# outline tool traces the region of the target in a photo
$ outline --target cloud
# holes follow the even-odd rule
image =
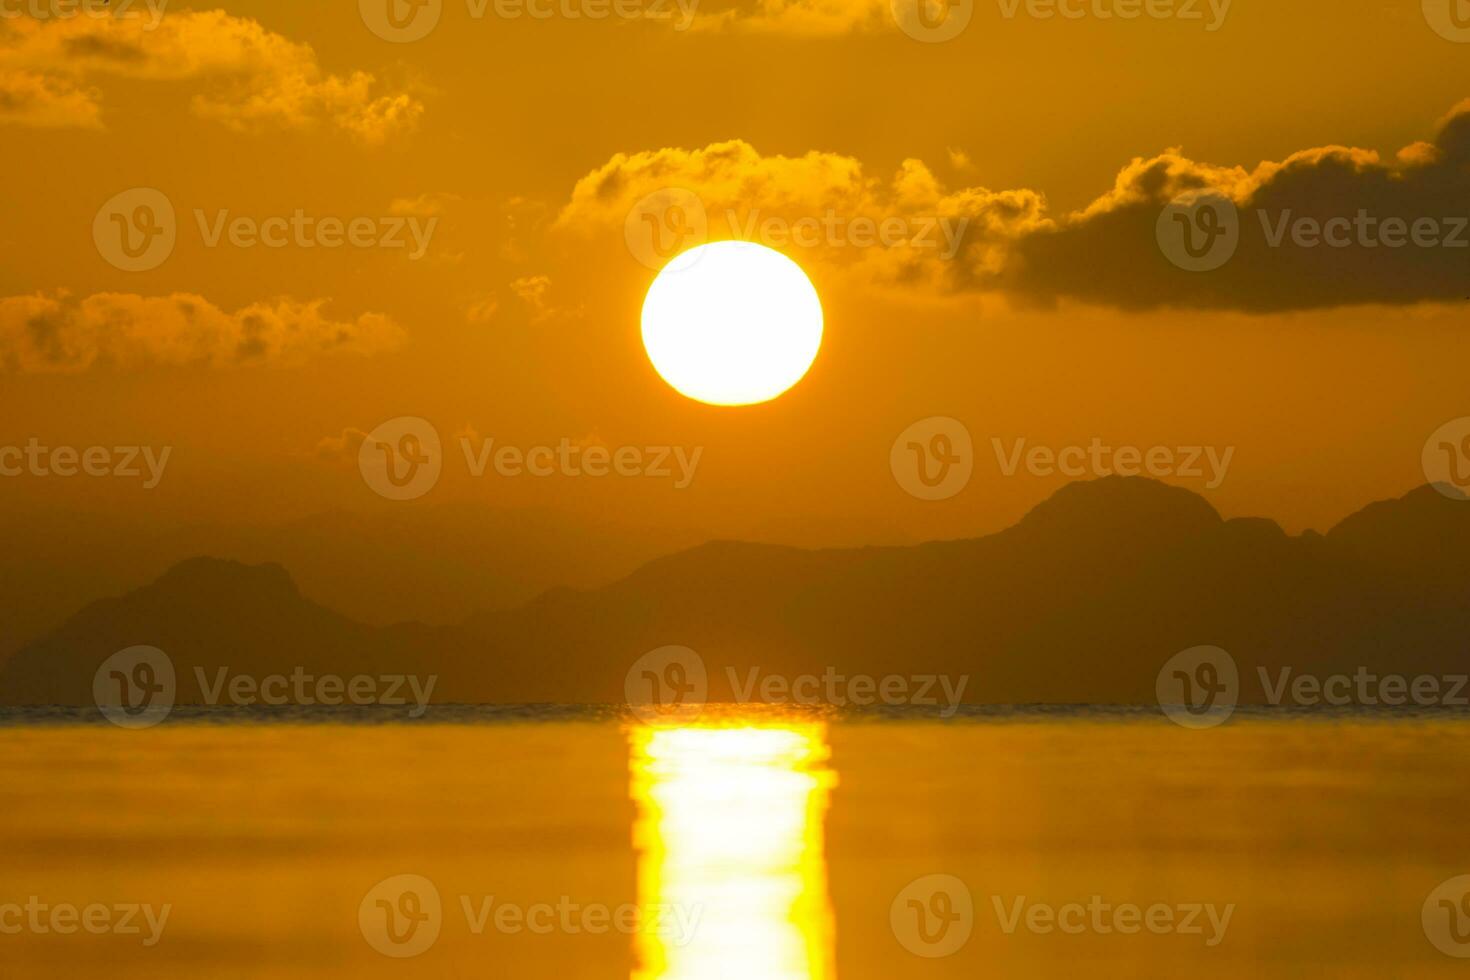
[[[708,239],[747,238],[782,247],[775,234],[799,243],[791,252],[846,268],[868,282],[942,285],[951,276],[945,259],[962,249],[967,261],[983,267],[999,260],[1007,243],[1044,223],[1045,198],[1030,190],[996,192],[979,186],[948,193],[924,162],[907,159],[888,180],[868,175],[860,159],[816,150],[799,157],[766,156],[744,141],[734,140],[692,150],[670,148],[631,154],[618,154],[577,182],[553,226],[562,233],[587,235],[624,234],[630,218],[653,197],[673,189],[698,199],[689,209],[703,213]],[[889,248],[863,245],[886,225],[894,230]]]
[[[473,302],[466,308],[466,318],[469,323],[476,324],[487,323],[494,319],[499,309],[499,302],[492,298],[485,298]]]
[[[101,124],[101,93],[94,83],[107,78],[199,83],[205,87],[191,100],[194,113],[247,132],[273,126],[300,130],[328,124],[368,144],[377,144],[415,126],[424,108],[409,92],[379,93],[375,77],[359,70],[340,76],[323,71],[312,48],[265,29],[257,21],[216,11],[173,11],[153,25],[147,18],[80,17],[56,19],[0,18],[0,121],[21,125],[95,127]]]
[[[1167,306],[1261,312],[1361,304],[1403,304],[1464,299],[1470,287],[1470,107],[1468,100],[1443,119],[1434,143],[1415,143],[1385,162],[1375,151],[1338,146],[1302,150],[1279,162],[1263,162],[1250,171],[1195,162],[1174,150],[1149,158],[1137,158],[1121,171],[1112,189],[1083,210],[1018,242],[1007,269],[1006,286],[1021,296],[1048,303],[1063,297],[1134,310]],[[1197,193],[1234,204],[1239,221],[1239,242],[1234,254],[1220,267],[1208,272],[1189,272],[1172,265],[1160,247],[1155,228],[1162,211],[1177,194]],[[1383,244],[1378,226],[1391,217],[1410,227],[1422,219],[1435,219],[1441,241],[1454,237],[1457,217],[1461,247]],[[1323,242],[1307,248],[1294,243],[1291,230],[1303,218],[1320,228],[1335,220],[1338,248]],[[983,277],[970,277],[969,285],[991,287]],[[1367,232],[1356,230],[1360,213]]]
[[[1249,170],[1194,161],[1178,150],[1135,159],[1121,170],[1111,188],[1078,212],[1052,217],[1043,194],[1033,189],[947,188],[921,160],[906,160],[889,180],[871,176],[858,158],[819,151],[797,157],[765,156],[743,141],[617,154],[577,182],[552,227],[567,235],[626,237],[636,256],[638,235],[673,237],[684,247],[709,239],[744,238],[763,241],[803,261],[830,263],[869,283],[927,297],[981,292],[1006,296],[1022,305],[1047,305],[1067,299],[1126,309],[1173,307],[1262,312],[1362,304],[1397,304],[1462,300],[1470,291],[1470,246],[1447,247],[1470,238],[1470,104],[1468,99],[1443,119],[1433,141],[1413,143],[1386,161],[1373,151],[1336,146],[1308,149]],[[1212,196],[1235,206],[1240,240],[1232,257],[1210,272],[1188,271],[1170,262],[1157,229],[1170,201],[1187,194]],[[1302,219],[1340,227],[1363,214],[1378,228],[1385,219],[1399,219],[1407,229],[1433,218],[1441,245],[1388,247],[1371,234],[1342,246],[1299,247],[1289,231]],[[854,233],[857,217],[908,229],[912,237],[863,244]],[[823,222],[833,215],[835,231],[824,225],[814,240],[799,241],[790,234],[797,222]],[[690,211],[708,220],[697,236],[688,231]],[[668,220],[670,201],[681,205],[676,221]],[[782,239],[764,233],[769,218]],[[921,238],[936,218],[940,228]]]
[[[66,293],[38,294],[0,298],[0,371],[8,373],[74,373],[96,368],[137,369],[152,366],[196,366],[214,368],[257,366],[296,366],[323,354],[369,355],[396,349],[405,337],[400,327],[382,314],[364,314],[351,321],[333,321],[320,312],[325,300],[303,302],[287,299],[254,304],[228,314],[197,295],[178,293],[154,298],[122,293],[98,293],[79,300]]]
[[[545,275],[534,275],[516,279],[510,283],[512,291],[528,308],[532,322],[541,322],[560,312],[550,305],[547,298],[547,293],[551,285],[551,279]]]
[[[81,88],[72,81],[25,70],[8,71],[0,70],[0,120],[28,126],[46,128],[76,128],[101,129],[100,111],[95,91]]]
[[[321,459],[334,461],[349,460],[356,461],[361,447],[368,435],[360,429],[350,427],[342,430],[339,435],[323,437],[316,446],[315,453]]]
[[[395,198],[390,202],[389,211],[394,215],[429,217],[443,216],[447,207],[461,200],[460,196],[449,193],[435,192],[433,193],[424,193],[412,198]]]

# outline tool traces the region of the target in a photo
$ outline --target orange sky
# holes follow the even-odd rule
[[[1376,304],[1280,303],[1293,266],[1247,258],[1230,267],[1223,301],[1151,301],[1191,275],[1164,265],[1153,243],[1109,240],[1107,218],[1150,208],[1127,185],[1092,217],[1073,215],[1111,192],[1132,160],[1154,161],[1174,189],[1195,181],[1352,215],[1360,186],[1386,213],[1467,215],[1465,131],[1444,122],[1466,96],[1470,46],[1437,35],[1415,3],[1233,3],[1216,31],[1184,19],[1039,18],[978,2],[967,30],[946,43],[920,43],[898,30],[881,3],[700,4],[688,31],[664,20],[472,17],[463,0],[446,0],[436,29],[415,43],[387,43],[350,6],[259,1],[222,8],[169,4],[154,30],[89,17],[0,19],[0,129],[11,161],[0,241],[0,444],[172,446],[167,472],[155,490],[127,480],[22,476],[0,479],[7,514],[60,505],[189,520],[278,520],[327,508],[385,507],[357,471],[354,436],[395,415],[429,419],[448,447],[440,483],[411,506],[456,500],[612,515],[631,526],[677,525],[705,534],[820,544],[945,538],[1002,527],[1066,480],[1061,475],[1003,474],[992,444],[1234,447],[1223,481],[1178,477],[1228,515],[1266,514],[1294,529],[1327,526],[1363,504],[1422,484],[1421,447],[1440,423],[1470,413],[1464,383],[1466,304],[1445,292],[1446,261],[1470,269],[1470,251],[1426,256],[1424,282],[1385,271],[1393,295]],[[638,305],[654,274],[625,245],[623,217],[642,192],[672,185],[693,189],[722,228],[726,209],[778,217],[967,215],[979,244],[946,261],[931,250],[823,245],[782,249],[809,272],[825,304],[826,341],[808,378],[773,404],[724,410],[684,400],[653,373],[639,343]],[[522,447],[571,442],[700,448],[699,470],[687,489],[654,478],[471,477],[456,440],[464,431]],[[419,259],[404,248],[209,245],[221,215],[259,219],[305,215],[433,227]],[[974,477],[950,500],[916,500],[889,472],[889,446],[915,420],[941,414],[962,420],[975,440]],[[157,189],[175,209],[175,248],[158,267],[133,273],[111,265],[92,238],[99,207],[137,186]],[[1382,256],[1325,255],[1309,272],[1334,290],[1371,282]],[[1309,157],[1283,175],[1257,166],[1330,145],[1379,153]],[[1088,271],[1102,257],[1121,256],[1123,274]]]

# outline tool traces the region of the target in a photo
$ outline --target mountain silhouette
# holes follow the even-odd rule
[[[144,512],[135,517],[75,511],[60,507],[44,510],[7,529],[7,546],[0,553],[0,659],[46,633],[87,602],[121,593],[193,556],[210,555],[253,564],[274,561],[286,566],[306,596],[354,619],[380,627],[413,619],[435,624],[456,623],[481,610],[515,608],[554,586],[596,587],[618,580],[649,560],[703,540],[691,531],[622,525],[613,520],[595,521],[533,508],[501,508],[481,503],[442,503],[401,507],[385,503],[357,511],[333,510],[278,523],[178,524]]]
[[[1263,700],[1256,670],[1290,666],[1298,673],[1458,674],[1470,670],[1470,507],[1426,485],[1396,500],[1373,503],[1327,532],[1291,536],[1265,518],[1223,519],[1204,499],[1187,490],[1140,478],[1112,477],[1066,485],[1009,529],[983,537],[911,546],[814,550],[716,541],[649,562],[619,581],[594,590],[555,589],[512,609],[486,612],[452,627],[363,625],[302,597],[281,567],[199,559],[182,562],[151,584],[120,597],[93,603],[0,667],[0,698],[9,703],[89,703],[92,674],[105,657],[126,646],[145,643],[165,649],[178,666],[180,702],[199,700],[193,670],[271,673],[436,674],[435,700],[477,702],[618,702],[633,661],[652,648],[677,644],[697,650],[708,668],[710,700],[734,700],[752,677],[838,674],[968,677],[963,700],[981,703],[1152,703],[1159,667],[1181,649],[1207,644],[1227,649],[1240,666],[1243,702]]]

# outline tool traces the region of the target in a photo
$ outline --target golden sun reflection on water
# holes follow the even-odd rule
[[[835,776],[826,766],[830,754],[825,723],[782,724],[741,727],[638,727],[630,730],[632,795],[639,811],[634,827],[639,905],[675,907],[698,922],[689,938],[640,932],[636,941],[633,980],[828,980],[833,976],[834,936],[824,848],[824,823]]]

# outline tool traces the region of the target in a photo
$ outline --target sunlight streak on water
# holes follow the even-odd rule
[[[826,766],[830,752],[824,723],[739,727],[640,727],[630,730],[632,794],[639,810],[634,830],[640,905],[679,905],[699,920],[691,940],[681,946],[670,936],[639,934],[632,980],[749,980],[828,980],[833,974],[833,915],[828,894],[823,827],[835,776]]]

